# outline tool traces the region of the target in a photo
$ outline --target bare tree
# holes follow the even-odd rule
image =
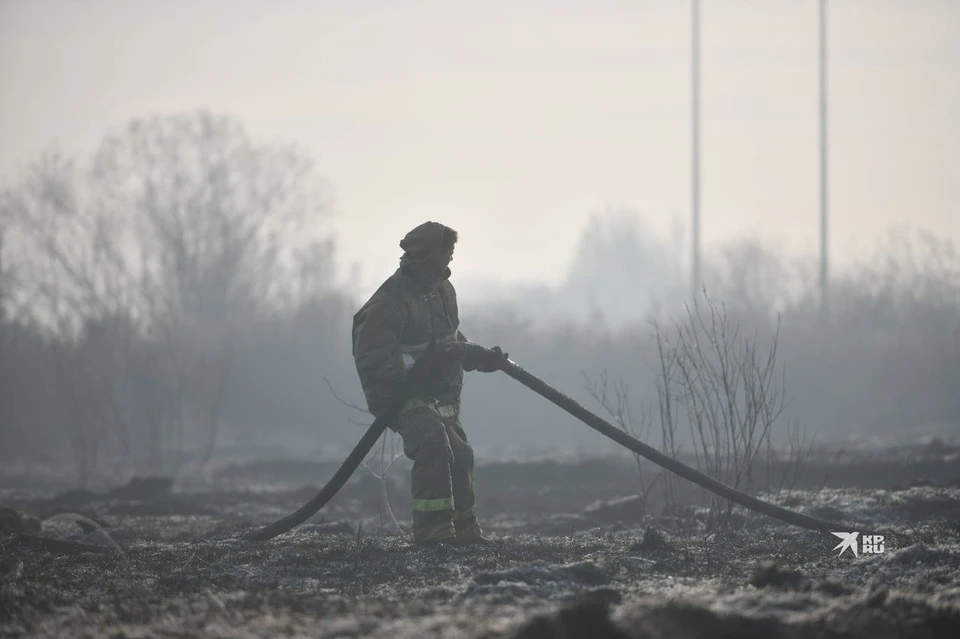
[[[801,263],[790,264],[775,247],[766,246],[755,240],[740,240],[723,246],[715,256],[708,261],[708,287],[719,299],[723,299],[728,311],[759,318],[768,318],[773,313],[789,304],[796,296],[805,292],[807,285]]]
[[[201,325],[209,322],[222,323],[223,313],[250,308],[259,309],[277,301],[300,253],[310,250],[316,239],[310,232],[327,213],[326,183],[318,178],[311,161],[292,147],[257,145],[235,121],[205,113],[132,121],[122,133],[108,139],[93,160],[100,204],[112,214],[131,217],[130,233],[136,242],[127,256],[131,270],[137,272],[154,302]]]
[[[0,213],[14,220],[21,250],[16,260],[32,278],[22,286],[37,293],[30,312],[51,334],[76,345],[75,354],[61,361],[62,381],[73,384],[86,372],[95,371],[99,391],[86,390],[76,396],[87,402],[99,397],[99,422],[111,424],[116,445],[153,469],[177,470],[161,459],[172,454],[179,459],[186,448],[198,451],[201,465],[212,456],[224,409],[234,341],[244,322],[293,302],[304,292],[288,283],[298,272],[330,265],[331,243],[320,240],[315,232],[328,210],[327,188],[308,158],[292,147],[258,144],[233,120],[203,112],[135,120],[104,142],[87,170],[57,154],[42,155],[20,182],[0,195]],[[113,330],[117,338],[110,349],[93,347],[91,329]],[[76,448],[80,456],[89,461],[90,443]],[[151,452],[134,456],[134,449]]]
[[[0,211],[0,441],[10,442],[5,446],[7,454],[12,452],[14,434],[13,430],[16,420],[16,400],[13,390],[13,384],[17,374],[13,360],[15,332],[11,310],[14,284],[14,275],[5,252],[6,238],[8,231],[8,224],[5,216]]]
[[[24,276],[19,283],[22,290],[32,290],[31,309],[32,317],[53,332],[76,336],[87,318],[107,315],[122,307],[125,295],[118,287],[124,273],[109,267],[115,248],[109,241],[113,235],[109,219],[90,207],[75,163],[58,154],[45,154],[29,167],[23,179],[0,196],[0,211],[11,223],[15,252],[11,257],[18,265]]]

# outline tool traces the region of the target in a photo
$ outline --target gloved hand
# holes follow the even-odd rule
[[[502,365],[509,357],[508,353],[503,352],[499,345],[489,349],[485,349],[481,352],[464,358],[463,366],[465,370],[474,370],[487,373],[494,372],[501,369]]]

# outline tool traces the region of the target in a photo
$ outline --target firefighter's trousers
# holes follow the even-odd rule
[[[467,537],[481,534],[475,511],[474,474],[474,454],[459,419],[457,406],[439,404],[430,400],[414,399],[409,401],[399,415],[398,430],[403,439],[404,452],[412,461],[413,533],[415,543],[426,543],[454,537]]]

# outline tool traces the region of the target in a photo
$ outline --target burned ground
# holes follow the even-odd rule
[[[695,505],[672,509],[672,518],[654,518],[664,506],[636,498],[637,470],[622,460],[551,461],[486,464],[478,468],[479,509],[493,543],[483,548],[414,548],[382,507],[380,482],[362,470],[325,510],[294,531],[263,544],[243,541],[243,534],[298,507],[333,470],[335,465],[281,460],[230,465],[200,481],[141,481],[110,491],[54,492],[53,487],[11,488],[3,493],[0,542],[0,635],[176,636],[568,637],[960,637],[960,466],[955,448],[944,448],[816,458],[782,501],[800,510],[854,520],[887,535],[883,555],[837,556],[835,537],[784,526],[763,517],[740,516],[730,528],[707,534]],[[403,526],[409,503],[404,465],[390,472],[389,498]]]

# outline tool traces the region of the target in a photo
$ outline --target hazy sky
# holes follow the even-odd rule
[[[0,175],[12,176],[16,168],[53,145],[70,152],[90,153],[106,132],[139,115],[206,108],[237,117],[260,139],[296,141],[313,154],[334,189],[336,216],[333,224],[345,262],[361,262],[365,281],[380,280],[396,266],[399,237],[426,218],[445,222],[462,232],[455,265],[460,276],[557,281],[589,216],[614,206],[642,211],[656,230],[666,232],[672,215],[689,215],[690,3],[675,0],[455,2],[321,1],[102,1],[0,0]],[[870,246],[890,227],[909,222],[960,241],[960,1],[951,0],[831,0],[830,5],[831,175],[832,249],[839,261]],[[704,0],[702,16],[703,236],[707,247],[735,236],[747,235],[781,241],[789,251],[817,250],[817,0]]]

